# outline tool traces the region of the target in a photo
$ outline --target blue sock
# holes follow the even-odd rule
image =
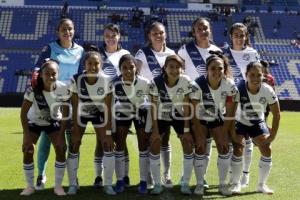
[[[39,137],[39,142],[37,154],[37,159],[38,171],[38,175],[43,175],[44,177],[48,158],[50,152],[51,142],[49,138],[48,137],[45,132],[41,132],[40,139]]]

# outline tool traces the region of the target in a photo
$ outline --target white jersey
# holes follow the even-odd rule
[[[246,79],[246,75],[245,77],[246,69],[247,65],[251,62],[259,61],[259,55],[256,50],[250,47],[247,47],[241,51],[238,51],[231,49],[230,50],[233,58],[236,63],[236,67],[232,62],[230,62],[233,76],[233,78],[237,81],[234,82],[239,83],[237,82],[240,81],[235,79],[239,79],[239,77],[240,73],[245,81]],[[230,58],[228,59],[231,59],[230,56],[226,55]]]
[[[149,80],[151,80],[155,77],[158,75],[156,75],[154,76],[150,69],[147,61],[146,56],[143,50],[141,49],[139,49],[135,56],[136,59],[141,61],[142,63],[142,65],[140,71],[140,75],[144,77]],[[165,62],[167,56],[176,54],[175,53],[174,50],[171,49],[167,47],[166,48],[164,52],[157,52],[152,49],[151,49],[161,68],[164,66]]]
[[[179,49],[178,54],[185,62],[185,70],[184,74],[185,74],[191,78],[191,80],[194,80],[200,76],[205,75],[206,75],[206,67],[204,66],[199,67],[194,65],[191,58],[188,53],[186,47],[186,45],[184,45]],[[196,47],[205,63],[207,58],[211,55],[209,52],[210,51],[222,51],[220,48],[212,44],[209,44],[211,45],[207,48],[201,48],[196,45]],[[195,68],[198,67],[199,69]]]
[[[68,85],[62,82],[58,81],[57,80],[55,90],[50,92],[44,91],[42,91],[44,97],[48,105],[48,107],[41,102],[42,96],[38,95],[35,96],[32,87],[29,87],[26,91],[23,98],[33,103],[27,115],[28,120],[29,118],[29,123],[33,123],[39,126],[48,126],[51,124],[51,120],[58,120],[58,121],[62,119],[62,115],[61,111],[60,106],[61,103],[69,100],[70,96],[68,89]],[[42,109],[38,106],[41,105],[42,103],[44,108]],[[36,97],[40,99],[39,101],[39,105],[36,99]]]
[[[226,101],[230,100],[235,102],[237,101],[238,91],[232,79],[227,78],[223,78],[220,85],[218,89],[214,90],[207,83],[209,90],[210,94],[205,93],[201,88],[197,82],[198,82],[199,78],[193,82],[193,91],[190,95],[190,99],[198,100],[200,104],[199,105],[199,113],[197,113],[197,117],[201,120],[210,121],[214,121],[214,120],[219,118],[220,117],[222,118],[225,113],[226,109],[225,110]],[[204,105],[211,106],[211,108],[210,109],[206,109]],[[203,99],[204,95],[206,95],[206,98]],[[207,99],[211,100],[210,101],[204,100]]]
[[[132,84],[130,85],[125,84],[121,78],[120,79],[120,80],[115,82],[114,85],[114,99],[116,100],[115,107],[115,111],[118,112],[125,114],[137,113],[137,109],[142,108],[146,108],[149,103],[149,95],[150,81],[140,76],[136,76],[136,77]]]
[[[171,117],[175,110],[175,108],[182,117],[183,115],[183,103],[184,97],[192,92],[192,86],[189,77],[185,75],[180,75],[179,79],[176,85],[172,87],[171,88],[166,85],[164,81],[162,83],[166,89],[166,92],[164,89],[160,88],[158,90],[157,79],[163,76],[156,77],[152,82],[150,88],[150,95],[154,96],[158,96],[158,115],[160,119],[167,120],[172,120]],[[164,98],[161,96],[162,92],[166,96],[172,101],[170,102],[163,102],[162,98]]]
[[[239,103],[236,116],[237,116],[237,121],[238,121],[243,124],[248,126],[252,126],[254,124],[250,122],[250,117],[253,117],[253,112],[258,115],[257,116],[257,120],[264,121],[265,119],[265,114],[267,106],[276,103],[278,100],[274,90],[266,83],[262,83],[260,88],[257,94],[251,94],[247,89],[247,93],[249,97],[251,106],[252,106],[253,110],[248,107],[247,104],[241,102],[246,98],[241,94],[241,91],[240,91],[238,99],[240,103]],[[245,109],[241,110],[243,105]]]
[[[109,68],[107,68],[103,69],[103,72],[107,75],[111,77],[113,79],[115,77],[120,75],[119,65],[119,61],[122,56],[131,53],[127,50],[123,49],[120,50],[113,53],[110,53],[105,51],[106,56],[107,54],[107,60],[114,66],[115,72],[113,69]]]
[[[107,74],[106,76],[103,72],[99,72],[98,77],[98,79],[96,83],[92,85],[89,84],[84,80],[86,76],[84,73],[80,74],[76,81],[75,79],[75,75],[72,80],[71,89],[70,89],[72,93],[78,94],[79,105],[78,106],[78,112],[80,116],[87,116],[94,115],[100,111],[100,112],[104,112],[105,107],[104,102],[105,97],[112,92],[112,84],[111,79]]]

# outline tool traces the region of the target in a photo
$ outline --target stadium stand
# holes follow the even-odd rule
[[[284,12],[276,13],[269,13],[265,12],[255,13],[246,13],[248,12],[236,13],[227,17],[220,15],[216,18],[212,18],[213,13],[188,10],[181,8],[175,8],[167,10],[166,20],[169,46],[175,49],[185,42],[191,39],[190,35],[192,21],[200,16],[210,17],[212,20],[214,40],[217,45],[222,46],[225,41],[229,43],[228,35],[223,34],[225,29],[229,24],[237,21],[242,22],[247,16],[256,26],[253,31],[252,40],[253,46],[258,50],[262,58],[273,62],[271,70],[276,80],[276,89],[281,99],[300,99],[300,48],[290,44],[292,39],[296,39],[299,28],[298,24],[300,20],[300,15],[292,15]],[[44,5],[42,6],[10,7],[0,7],[0,94],[24,92],[26,85],[28,85],[31,71],[39,53],[43,46],[49,42],[56,39],[54,34],[56,29],[56,24],[59,19],[61,10],[61,6],[52,6]],[[99,45],[103,42],[103,38],[102,34],[104,25],[111,22],[111,17],[113,14],[121,16],[122,20],[118,22],[122,31],[122,46],[133,53],[144,44],[144,26],[135,27],[131,25],[131,21],[133,14],[131,8],[109,8],[101,9],[97,6],[79,7],[75,6],[70,8],[69,15],[75,23],[76,27],[76,39],[79,44],[92,43]],[[292,6],[299,3],[297,1],[287,0],[283,6]],[[261,1],[255,1],[244,1],[245,4],[257,5],[261,5]],[[277,24],[276,20],[280,20],[280,26],[275,34],[273,29]],[[282,1],[269,1],[274,5],[278,4]]]

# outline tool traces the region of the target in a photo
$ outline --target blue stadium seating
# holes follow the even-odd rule
[[[60,13],[60,7],[44,6],[40,7],[0,7],[0,93],[24,92],[26,86],[29,82],[29,74],[32,69],[41,48],[46,44],[56,39],[55,32]],[[272,60],[277,62],[279,66],[273,66],[271,70],[276,80],[276,88],[280,98],[300,98],[300,49],[290,45],[290,40],[294,38],[294,30],[299,31],[298,25],[300,17],[294,15],[262,13],[256,13],[255,18],[259,23],[259,30],[260,34],[252,38],[253,45],[261,54],[263,59]],[[122,16],[125,19],[119,23],[122,31],[122,46],[132,52],[134,52],[144,44],[144,27],[136,28],[132,27],[129,23],[132,16],[131,10],[125,8],[121,9],[110,9],[100,10],[95,7],[72,7],[70,10],[70,15],[74,22],[76,27],[77,42],[81,44],[86,43],[93,43],[99,45],[103,42],[103,38],[102,34],[104,25],[111,22],[110,16],[114,13]],[[191,39],[189,34],[193,20],[200,16],[204,16],[208,17],[209,13],[194,11],[189,11],[182,9],[178,9],[168,11],[167,20],[168,45],[178,48],[183,42]],[[229,42],[229,38],[223,36],[225,24],[224,17],[219,17],[219,21],[212,21],[212,27],[215,44],[222,45],[224,41]],[[281,27],[277,35],[273,35],[273,29],[274,23],[267,23],[280,18],[281,22]],[[233,22],[241,22],[248,13],[240,13],[234,14],[232,18]]]

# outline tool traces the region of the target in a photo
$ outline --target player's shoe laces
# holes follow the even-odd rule
[[[158,195],[162,193],[163,189],[161,185],[162,184],[155,184],[153,188],[150,193],[150,194],[154,195]]]
[[[127,176],[126,175],[123,179],[124,185],[126,187],[130,187],[130,178]]]
[[[232,194],[232,192],[230,186],[226,184],[221,184],[223,185],[219,185],[219,191],[222,195],[227,196],[231,196]]]
[[[194,192],[194,194],[199,195],[204,195],[204,186],[199,184],[195,187]]]
[[[185,183],[181,185],[181,189],[180,190],[182,194],[187,195],[191,195],[192,193],[188,184]]]
[[[63,188],[61,187],[63,186],[56,186],[58,187],[54,187],[54,193],[59,196],[65,196],[66,194]]]
[[[98,176],[97,176],[94,181],[93,187],[95,188],[99,188],[103,186],[103,182],[102,177]]]
[[[120,193],[124,192],[125,188],[125,184],[123,180],[119,180],[116,182],[115,191],[115,192]]]
[[[76,195],[77,193],[77,186],[72,185],[70,186],[69,187],[67,194],[70,195]]]
[[[138,188],[138,192],[141,194],[147,194],[148,193],[147,188],[147,182],[145,181],[140,181],[139,187]]]
[[[118,193],[116,193],[111,185],[105,185],[103,188],[104,193],[108,195],[115,195]]]
[[[267,186],[268,185],[262,184],[258,184],[257,188],[257,192],[261,192],[262,193],[271,195],[274,194],[274,191]]]
[[[32,195],[35,191],[36,190],[32,187],[29,186],[25,188],[20,194],[22,196],[27,196]]]
[[[240,194],[241,192],[241,184],[239,183],[233,183],[231,187],[232,189],[231,188],[232,194]]]
[[[45,187],[46,180],[46,176],[40,175],[37,177],[35,189],[38,190],[43,190]]]
[[[248,187],[249,185],[249,173],[247,173],[243,172],[241,180],[241,187],[244,188]]]

